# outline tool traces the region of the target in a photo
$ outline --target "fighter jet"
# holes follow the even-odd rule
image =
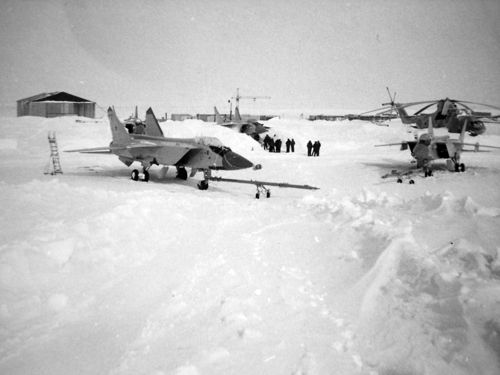
[[[480,146],[479,143],[474,144],[464,142],[465,133],[467,128],[467,122],[465,122],[458,139],[451,139],[449,135],[439,136],[434,136],[433,118],[429,118],[428,132],[421,134],[419,138],[412,141],[403,141],[398,143],[394,143],[379,145],[375,145],[375,147],[400,145],[400,150],[405,150],[409,148],[417,164],[417,168],[424,170],[425,177],[432,176],[432,171],[431,166],[433,161],[440,159],[450,161],[449,166],[457,172],[465,172],[465,166],[460,160],[461,153],[465,151],[464,146],[469,146],[473,147],[478,151]],[[389,175],[382,176],[385,178],[389,176],[398,177],[398,182],[402,182],[402,175],[408,175],[408,172],[398,173],[393,172]],[[500,147],[481,145],[484,148],[491,148],[500,149]],[[412,179],[409,183],[413,183]]]
[[[144,134],[144,123],[138,116],[138,108],[136,105],[135,110],[135,115],[133,114],[128,118],[124,120],[124,125],[127,130],[129,134]]]
[[[199,171],[204,172],[204,179],[198,185],[200,190],[208,190],[212,170],[237,170],[249,168],[260,169],[261,165],[255,165],[244,157],[234,152],[229,148],[223,145],[219,139],[211,137],[179,138],[168,138],[164,136],[162,131],[151,108],[146,113],[145,129],[144,134],[129,134],[118,118],[114,109],[110,107],[108,111],[108,115],[112,137],[112,141],[108,147],[101,147],[86,149],[70,150],[65,152],[73,152],[117,155],[120,161],[129,166],[136,162],[142,163],[142,171],[135,169],[131,172],[131,178],[135,181],[141,180],[146,182],[150,179],[148,170],[154,165],[163,165],[162,175],[164,175],[169,166],[175,166],[177,170],[177,178],[187,179],[187,172],[185,168],[191,168],[191,178]]]
[[[260,134],[267,132],[269,129],[262,124],[258,122],[254,121],[246,121],[241,118],[238,107],[236,107],[235,112],[235,119],[231,121],[227,122],[223,120],[216,107],[214,107],[215,115],[217,124],[234,130],[238,132],[246,134],[250,136],[254,139],[258,141],[260,138]]]

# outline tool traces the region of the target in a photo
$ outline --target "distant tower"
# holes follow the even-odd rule
[[[63,173],[61,168],[60,165],[58,149],[55,132],[51,133],[49,131],[48,136],[49,144],[51,152],[51,154],[49,160],[45,169],[44,174],[50,174],[54,175],[59,173]],[[51,166],[51,164],[53,168],[52,172],[50,172]]]

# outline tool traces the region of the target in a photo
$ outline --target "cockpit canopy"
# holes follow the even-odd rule
[[[231,150],[230,148],[223,145],[221,141],[217,138],[213,137],[195,137],[195,142],[199,144],[209,146],[210,149],[214,152],[222,156],[224,155]]]
[[[223,147],[224,146],[220,140],[218,138],[212,137],[200,136],[202,137],[195,137],[195,142],[202,145],[213,146],[219,147]]]
[[[425,133],[421,135],[419,139],[419,143],[426,143],[424,144],[429,145],[431,142],[431,138],[429,134]]]

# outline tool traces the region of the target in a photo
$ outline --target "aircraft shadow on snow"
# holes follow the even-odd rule
[[[374,167],[380,169],[380,172],[383,174],[396,170],[405,172],[406,171],[412,171],[416,173],[422,172],[422,168],[416,168],[416,164],[408,162],[408,163],[401,162],[401,160],[387,158],[383,159],[380,159],[380,161],[374,162],[361,162],[359,163],[369,167]],[[456,172],[450,172],[447,168],[446,163],[437,161],[438,162],[433,163],[432,166],[433,171],[444,172],[450,173],[454,174]],[[488,170],[488,168],[473,165],[469,165],[467,168],[468,171],[478,172]]]
[[[64,175],[80,177],[82,176],[104,178],[111,178],[123,180],[131,180],[129,170],[125,169],[117,169],[114,167],[104,167],[96,165],[92,166],[80,166],[74,171],[64,172]],[[180,179],[175,177],[175,172],[171,174],[168,175],[164,178],[159,178],[155,173],[151,173],[149,181],[154,185],[158,184],[165,185],[178,185],[188,187],[199,190],[197,184],[199,181],[192,179],[186,180]],[[227,190],[226,190],[213,186],[213,190],[227,193]],[[146,186],[150,183],[148,182]]]

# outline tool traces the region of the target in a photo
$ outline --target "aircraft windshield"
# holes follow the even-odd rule
[[[231,151],[231,149],[227,147],[223,146],[224,147],[209,146],[211,150],[218,154],[222,156],[228,152],[229,151]]]

